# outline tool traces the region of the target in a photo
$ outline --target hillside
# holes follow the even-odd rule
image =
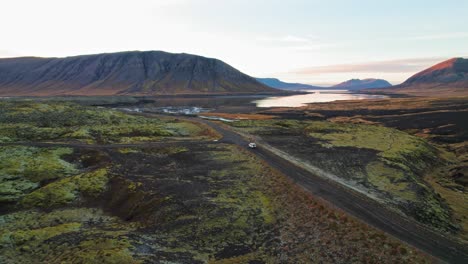
[[[353,79],[349,80],[333,86],[333,88],[337,88],[350,90],[354,90],[372,88],[382,88],[389,87],[393,86],[388,81],[381,79]]]
[[[0,59],[0,95],[28,95],[39,96],[62,95],[146,95],[169,94],[206,94],[274,92],[278,91],[260,83],[253,78],[239,71],[227,64],[219,60],[188,54],[175,54],[159,51],[130,51],[125,52],[78,56],[61,58],[47,58],[29,57]]]
[[[386,89],[370,89],[366,92],[375,93],[388,93],[405,94],[415,96],[464,96],[468,95],[468,59],[460,58],[453,58],[448,60],[444,61],[415,74],[402,83]]]
[[[307,84],[297,83],[292,83],[284,82],[278,79],[274,78],[256,78],[256,80],[270,87],[285,90],[293,90],[314,89],[326,89],[326,88]]]
[[[420,86],[429,87],[448,86],[456,88],[468,88],[468,59],[460,58],[453,58],[435,65],[414,75],[401,84],[401,87],[405,87]]]

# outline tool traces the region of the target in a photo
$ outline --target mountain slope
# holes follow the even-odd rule
[[[350,90],[354,90],[372,88],[382,88],[389,87],[393,86],[387,81],[382,79],[352,79],[350,80],[349,80],[333,86],[333,88],[337,88]]]
[[[404,87],[423,87],[427,88],[436,87],[442,87],[442,86],[454,88],[468,88],[468,59],[460,58],[453,58],[435,65],[414,75],[408,79],[399,86]]]
[[[273,78],[256,78],[256,80],[270,87],[285,90],[291,90],[312,89],[324,89],[324,87],[315,86],[306,84],[296,83],[291,83],[280,81],[279,79]]]
[[[274,92],[278,91],[260,83],[253,78],[239,71],[220,60],[187,54],[175,54],[159,51],[131,51],[125,52],[78,56],[62,58],[43,58],[31,57],[0,59],[0,95],[146,95],[169,94],[205,94]]]

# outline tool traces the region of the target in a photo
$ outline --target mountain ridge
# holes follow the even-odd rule
[[[270,87],[278,89],[286,90],[290,90],[311,89],[326,89],[326,87],[323,87],[306,84],[300,83],[291,83],[282,81],[276,78],[256,78],[256,80]]]
[[[255,78],[260,82],[270,87],[285,90],[304,90],[308,89],[329,90],[335,90],[342,89],[351,90],[355,90],[371,88],[378,88],[391,87],[392,85],[388,81],[381,79],[371,79],[373,78],[365,79],[351,79],[341,83],[328,87],[316,86],[307,84],[299,83],[292,83],[284,82],[276,78]]]
[[[435,87],[443,85],[449,85],[456,88],[468,88],[468,59],[460,58],[452,58],[434,65],[428,68],[413,75],[400,85],[400,87],[408,87],[417,85],[429,87]]]
[[[415,96],[464,96],[468,95],[468,59],[460,58],[453,58],[443,61],[414,74],[402,83],[386,89],[366,89],[367,92],[374,93],[381,93],[404,94]]]
[[[393,86],[388,81],[381,79],[368,78],[366,79],[351,79],[333,86],[331,87],[335,88],[339,88],[351,90],[355,90],[373,88],[384,88]]]
[[[123,52],[82,55],[59,58],[24,57],[0,59],[0,95],[31,95],[35,96],[64,95],[132,95],[187,94],[215,94],[258,93],[267,92],[274,93],[279,92],[259,82],[218,59],[183,53],[172,53],[161,51],[125,51]]]

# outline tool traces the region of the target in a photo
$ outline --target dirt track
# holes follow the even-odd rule
[[[207,120],[189,118],[190,120],[199,122],[207,125],[214,129],[224,137],[219,142],[235,144],[248,150],[252,153],[260,157],[271,166],[280,171],[306,190],[314,195],[323,199],[366,223],[371,225],[437,258],[450,263],[468,263],[468,248],[466,244],[462,244],[436,233],[421,225],[414,221],[408,219],[361,194],[342,186],[338,183],[319,177],[264,148],[260,146],[253,150],[248,148],[248,141],[240,135],[228,128]]]

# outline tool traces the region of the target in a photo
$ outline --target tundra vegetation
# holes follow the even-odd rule
[[[235,146],[222,143],[210,143],[188,144],[181,140],[170,146],[150,146],[143,144],[130,147],[72,147],[34,146],[34,142],[43,140],[70,141],[78,140],[65,131],[87,127],[91,131],[115,131],[136,124],[148,125],[173,137],[180,136],[178,128],[188,132],[183,138],[196,139],[206,136],[206,127],[171,119],[156,119],[124,114],[111,110],[77,106],[69,103],[9,103],[1,108],[2,126],[29,126],[33,132],[26,137],[13,133],[2,134],[9,144],[0,146],[0,263],[270,263],[286,262],[293,263],[323,262],[334,263],[370,262],[387,263],[422,263],[432,261],[428,257],[395,239],[364,224],[310,195],[256,157]],[[98,138],[94,132],[79,139],[91,143],[126,142],[129,137],[126,133],[100,133]],[[65,125],[67,118],[56,117],[55,111],[63,111],[75,117],[83,117],[82,122]],[[41,129],[58,131],[55,138],[47,138]],[[50,123],[42,127],[36,124],[50,118]],[[158,140],[163,136],[147,136]],[[12,122],[12,116],[21,117]],[[139,141],[130,136],[133,143]]]
[[[332,102],[312,104],[298,109],[271,109],[258,113],[273,115],[278,118],[269,120],[242,120],[228,124],[240,131],[250,134],[307,165],[315,167],[327,172],[343,183],[362,192],[405,215],[409,216],[423,224],[466,241],[468,237],[467,177],[468,129],[466,121],[468,106],[467,97],[455,98],[406,98]]]
[[[190,137],[200,139],[212,137],[208,128],[203,128],[196,124],[167,118],[166,119],[148,118],[128,114],[112,109],[81,106],[73,103],[55,102],[44,102],[38,103],[30,101],[1,101],[0,106],[0,124],[3,128],[0,132],[0,142],[36,141],[75,141],[89,143],[124,143],[158,141],[166,138],[181,139]]]

